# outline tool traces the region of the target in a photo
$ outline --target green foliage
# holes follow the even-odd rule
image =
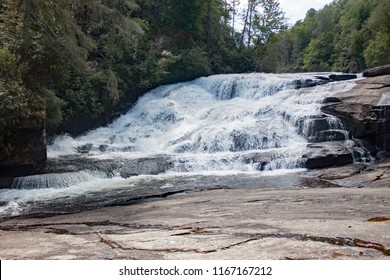
[[[316,71],[330,71],[332,62],[331,60],[331,56],[333,52],[332,47],[332,43],[333,37],[331,33],[325,33],[315,39],[311,40],[309,44],[303,52],[303,63],[302,70],[311,72]]]
[[[10,129],[18,124],[22,118],[29,117],[30,113],[28,106],[28,96],[29,92],[25,88],[19,84],[15,82],[6,82],[0,79],[0,141],[11,134]]]
[[[312,9],[308,12],[304,21],[300,21],[288,30],[278,35],[279,43],[269,42],[270,46],[275,49],[283,50],[283,56],[276,57],[274,63],[280,66],[275,71],[327,71],[331,70],[349,72],[359,72],[368,67],[377,66],[389,63],[390,35],[390,2],[386,0],[339,0],[325,6],[322,10],[316,11]]]
[[[389,1],[384,0],[380,0],[378,4],[373,11],[367,21],[366,25],[367,33],[371,33],[371,40],[368,41],[366,49],[364,51],[364,57],[369,67],[373,67],[382,65],[390,63],[390,5]]]
[[[60,124],[63,119],[63,115],[62,108],[65,104],[64,101],[57,97],[55,93],[53,91],[47,90],[45,95],[46,109],[46,124],[48,128],[49,129],[54,128]]]
[[[206,52],[200,48],[193,48],[191,49],[185,49],[179,53],[179,58],[176,63],[172,64],[169,69],[170,73],[167,79],[171,81],[185,81],[190,80],[196,78],[200,76],[205,76],[211,74],[211,70],[208,65],[209,64]]]
[[[374,67],[387,64],[390,64],[390,33],[380,32],[378,33],[377,33],[374,39],[370,40],[370,41],[367,48],[365,49],[364,54],[365,59],[367,62],[368,67]]]
[[[7,46],[3,46],[5,47],[0,48],[0,76],[2,80],[7,81],[20,81],[20,80],[22,76],[22,65],[20,65],[20,57],[15,53],[11,52]]]
[[[18,126],[23,120],[32,116],[30,98],[31,92],[22,84],[22,76],[25,70],[25,65],[20,61],[20,57],[15,53],[10,51],[8,47],[6,46],[0,48],[0,152],[6,153],[5,149],[7,146],[6,139],[12,134],[13,128]]]
[[[46,116],[47,126],[52,132],[70,120],[81,116],[85,119],[97,118],[103,114],[109,114],[110,110],[124,99],[134,99],[130,94],[162,84],[189,80],[210,74],[261,71],[271,72],[290,71],[325,71],[332,70],[357,72],[367,67],[390,63],[390,2],[386,0],[336,0],[319,11],[309,10],[304,20],[287,29],[283,12],[277,0],[250,0],[244,12],[244,30],[237,30],[239,14],[237,0],[86,0],[26,1],[0,0],[0,146],[7,147],[6,140],[27,118]]]

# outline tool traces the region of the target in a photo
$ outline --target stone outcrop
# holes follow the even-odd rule
[[[332,74],[330,75],[319,75],[315,76],[315,79],[307,79],[297,80],[293,82],[293,85],[295,89],[303,88],[307,88],[321,85],[326,84],[331,82],[344,81],[349,80],[356,79],[359,77],[355,74]]]
[[[303,159],[305,159],[305,168],[312,169],[322,168],[326,167],[335,166],[340,166],[353,163],[354,159],[353,153],[354,141],[334,141],[332,142],[324,142],[316,144],[309,144],[307,147],[307,152],[303,155]]]
[[[357,75],[355,74],[333,74],[328,77],[333,81],[344,81],[348,80],[357,79]]]
[[[375,134],[375,144],[378,152],[378,156],[390,156],[390,103],[387,105],[383,105],[373,106],[369,116],[368,123],[367,122],[368,132],[372,135],[373,139]]]
[[[37,115],[28,120],[23,121],[8,139],[7,144],[9,148],[7,153],[0,153],[0,177],[16,176],[28,173],[35,169],[36,165],[45,162],[47,158],[45,126],[45,119],[41,116]]]
[[[346,129],[351,133],[351,137],[355,139],[360,139],[375,156],[379,154],[385,155],[389,155],[390,147],[386,144],[390,138],[389,112],[390,104],[386,104],[387,100],[386,97],[390,91],[390,75],[385,75],[358,80],[356,85],[351,91],[334,94],[333,98],[337,98],[341,102],[323,105],[322,112],[338,117],[343,123]]]
[[[390,65],[383,65],[385,66],[381,66],[367,70],[364,73],[363,71],[363,76],[366,77],[375,77],[379,76],[390,75]]]
[[[329,130],[325,130],[317,131],[314,136],[310,140],[310,142],[315,143],[331,141],[338,141],[347,140],[349,139],[348,132],[344,130],[328,129]]]
[[[324,115],[310,116],[300,119],[297,123],[298,131],[312,143],[317,143],[314,145],[310,144],[307,148],[308,150],[303,157],[305,163],[305,167],[310,169],[344,165],[357,160],[364,161],[370,158],[369,152],[372,156],[383,157],[390,156],[390,75],[388,75],[390,70],[390,65],[372,69],[365,72],[364,76],[370,78],[364,79],[360,79],[356,81],[357,85],[351,90],[347,92],[337,93],[332,96],[325,98],[322,109]],[[317,77],[323,83],[353,79],[357,79],[356,75],[343,74]],[[331,121],[329,114],[336,117],[341,121],[340,125]],[[353,143],[351,139],[355,140],[355,144],[351,145],[346,143]]]

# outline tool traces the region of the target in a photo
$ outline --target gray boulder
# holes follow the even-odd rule
[[[390,64],[388,65],[381,66],[374,68],[370,69],[364,72],[363,71],[363,76],[366,77],[375,77],[379,76],[390,75]]]
[[[335,141],[333,142],[326,142],[314,144],[310,144],[307,146],[307,150],[303,157],[305,164],[304,163],[305,168],[311,169],[315,169],[336,166],[342,166],[348,164],[354,163],[354,147],[355,145],[353,141]]]
[[[355,74],[333,74],[328,77],[333,81],[344,81],[348,80],[357,79],[357,75]]]
[[[78,153],[85,154],[89,153],[92,150],[93,144],[89,143],[84,145],[83,145],[75,148]]]
[[[124,164],[124,165],[120,170],[120,176],[124,178],[128,178],[132,176],[145,175],[155,175],[166,172],[171,164],[163,157],[158,157],[156,158],[146,158],[136,159],[128,162]]]

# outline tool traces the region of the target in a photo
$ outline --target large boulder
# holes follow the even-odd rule
[[[328,77],[333,81],[344,81],[348,80],[357,79],[357,75],[355,74],[333,74]]]
[[[388,65],[381,66],[367,70],[364,73],[363,71],[363,76],[366,77],[374,77],[386,75],[390,75],[390,64]]]
[[[93,144],[89,143],[88,143],[84,145],[82,145],[80,146],[75,148],[78,153],[85,154],[89,153],[92,149],[93,148]]]
[[[353,163],[354,161],[354,149],[353,149],[355,145],[353,141],[336,141],[332,142],[327,142],[312,144],[307,145],[307,150],[303,156],[305,162],[304,166],[309,169],[326,168],[324,167],[341,166]]]

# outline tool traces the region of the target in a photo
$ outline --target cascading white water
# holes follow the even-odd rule
[[[309,80],[316,80],[316,74],[234,74],[212,76],[185,83],[162,86],[151,91],[145,95],[124,115],[108,126],[97,129],[77,138],[62,136],[56,139],[48,150],[49,159],[78,154],[78,147],[88,144],[93,144],[92,149],[81,157],[102,160],[115,160],[161,157],[168,158],[170,163],[166,174],[156,176],[121,178],[119,172],[104,176],[98,173],[75,173],[44,175],[16,179],[14,182],[15,190],[0,190],[0,214],[10,215],[21,212],[20,205],[31,205],[32,201],[41,201],[77,196],[83,193],[112,192],[121,188],[130,188],[157,178],[162,182],[184,178],[196,178],[187,176],[246,174],[246,176],[258,176],[262,171],[279,170],[294,170],[302,167],[302,156],[310,137],[315,137],[312,127],[312,122],[325,123],[326,129],[343,130],[341,122],[335,117],[324,115],[320,110],[322,101],[333,93],[350,90],[355,84],[353,81],[329,83],[313,87],[301,88],[296,85],[303,84]]]
[[[86,172],[84,171],[80,172],[71,172],[56,174],[45,174],[14,178],[11,189],[29,189],[52,188],[62,188],[77,184],[83,182],[89,181],[99,177],[105,178],[106,177],[104,173],[92,172]]]
[[[299,168],[302,152],[307,142],[304,136],[308,134],[308,124],[313,116],[320,116],[321,101],[331,93],[350,89],[353,82],[333,83],[315,87],[296,89],[297,81],[312,79],[317,79],[311,75],[295,75],[247,74],[234,74],[232,75],[218,75],[199,79],[189,82],[159,87],[142,97],[130,111],[110,125],[96,130],[76,139],[66,136],[59,138],[49,149],[49,156],[53,157],[57,156],[77,153],[75,148],[89,143],[93,144],[92,152],[95,156],[104,155],[104,157],[142,157],[160,154],[169,155],[173,160],[173,167],[171,171],[182,172],[215,171],[227,170],[254,171],[257,167],[244,159],[251,153],[264,154],[264,161],[268,162],[266,169],[283,169]],[[329,126],[334,129],[343,129],[338,119],[328,116]],[[298,123],[305,125],[300,132],[297,127]],[[104,152],[99,151],[99,147],[104,147]]]

